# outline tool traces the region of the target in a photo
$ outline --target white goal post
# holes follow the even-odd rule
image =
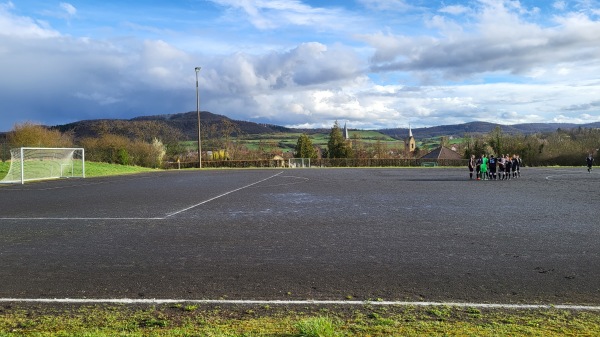
[[[7,174],[0,182],[1,183],[19,183],[23,184],[28,181],[77,177],[85,178],[85,152],[83,148],[51,148],[29,147],[15,148],[11,150],[11,160],[9,169]]]
[[[311,167],[310,158],[290,158],[288,161],[288,167],[293,168],[306,168]]]

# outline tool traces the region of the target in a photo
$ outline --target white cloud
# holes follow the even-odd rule
[[[375,48],[372,60],[374,70],[382,72],[401,71],[427,71],[432,75],[435,70],[445,78],[458,79],[468,79],[473,76],[493,72],[512,74],[516,75],[530,73],[533,69],[550,66],[563,62],[571,62],[587,58],[590,62],[599,63],[597,55],[600,53],[600,35],[596,34],[600,29],[600,22],[592,20],[583,13],[572,14],[556,18],[558,26],[544,27],[523,21],[519,13],[527,12],[520,7],[501,2],[491,1],[479,9],[474,26],[460,23],[464,30],[457,29],[458,22],[454,22],[449,18],[431,20],[432,26],[449,31],[446,35],[452,38],[418,37],[379,33],[362,35],[361,38]]]
[[[63,9],[66,13],[68,17],[72,17],[76,15],[77,13],[77,9],[72,5],[68,3],[61,2],[59,5],[61,9]]]
[[[23,38],[43,38],[60,36],[60,33],[47,27],[46,24],[40,21],[33,20],[32,18],[17,16],[12,14],[11,11],[15,8],[13,2],[8,2],[10,3],[0,5],[0,36],[7,36]]]
[[[567,6],[566,2],[561,0],[562,1],[556,1],[552,3],[553,8],[558,9],[556,10],[564,11],[567,7]]]
[[[201,109],[239,119],[293,126],[330,127],[334,120],[349,121],[349,126],[364,128],[417,127],[459,123],[476,120],[507,123],[540,122],[555,120],[590,122],[599,118],[600,66],[600,23],[589,9],[557,14],[541,21],[539,9],[525,7],[524,2],[488,0],[429,9],[412,8],[404,1],[360,1],[368,10],[354,13],[350,8],[314,8],[301,1],[213,0],[221,12],[203,25],[195,22],[187,30],[157,23],[151,19],[137,23],[127,20],[118,20],[121,36],[110,26],[111,36],[102,38],[72,34],[88,22],[75,22],[73,32],[66,28],[62,20],[42,21],[33,14],[26,16],[11,3],[0,4],[0,72],[5,80],[0,82],[0,114],[6,111],[50,124],[91,118],[132,117],[141,115],[183,112],[195,109],[195,66],[202,66],[200,77]],[[60,3],[63,17],[90,16],[89,8]],[[378,24],[377,17],[389,13],[390,20]],[[135,36],[143,31],[152,33],[153,38]],[[409,11],[413,15],[400,15],[397,11]],[[229,25],[212,27],[226,20]],[[0,124],[0,131],[13,125]]]
[[[262,0],[208,0],[220,5],[229,8],[233,11],[235,17],[239,17],[239,13],[243,13],[254,27],[264,30],[288,26],[310,26],[320,28],[326,28],[339,27],[339,21],[343,16],[340,10],[336,9],[327,9],[308,6],[297,0],[280,0],[276,1]]]
[[[449,6],[445,6],[440,9],[439,8],[439,12],[444,13],[455,15],[460,15],[468,12],[471,10],[467,7],[462,5],[447,5]]]
[[[51,18],[55,18],[68,21],[77,16],[77,9],[71,3],[62,2],[58,4],[58,8],[56,8],[41,10],[41,14],[47,17]]]
[[[411,5],[406,1],[402,0],[358,0],[357,2],[361,4],[367,8],[374,10],[383,11],[388,11],[388,10],[400,12],[404,12],[416,8],[415,6]]]

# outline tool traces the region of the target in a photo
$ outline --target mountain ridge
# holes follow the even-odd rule
[[[600,122],[583,124],[567,123],[528,123],[509,125],[477,121],[467,123],[418,128],[412,128],[413,135],[417,138],[430,138],[444,136],[462,137],[467,134],[481,134],[488,133],[499,126],[504,133],[513,134],[529,134],[549,132],[553,132],[559,129],[588,128],[600,128]],[[165,124],[180,131],[185,139],[192,140],[197,139],[197,111],[158,115],[139,116],[129,119],[109,119],[85,120],[52,127],[64,132],[72,131],[76,138],[95,135],[93,128],[99,123],[115,123],[156,122]],[[237,120],[221,115],[206,111],[201,111],[201,121],[203,129],[214,127],[219,128],[226,123],[230,123],[235,126],[232,135],[237,135],[238,131],[243,134],[259,134],[284,132],[303,132],[308,134],[327,133],[331,130],[327,128],[313,129],[290,128],[276,125]],[[409,132],[409,128],[385,128],[373,130],[397,139],[403,139],[407,137]],[[360,130],[351,128],[349,130]]]

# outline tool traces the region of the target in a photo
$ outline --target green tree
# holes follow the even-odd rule
[[[465,134],[464,139],[464,159],[468,159],[472,156],[470,155],[474,155],[477,157],[481,155],[483,149],[483,145],[481,140],[478,138],[474,136],[469,134]]]
[[[355,158],[369,158],[370,156],[369,150],[367,144],[362,140],[362,136],[360,132],[354,132],[351,136],[350,135],[351,139],[352,148],[354,155]]]
[[[328,158],[351,158],[353,154],[352,148],[349,145],[344,138],[341,130],[339,126],[336,120],[331,130],[329,137],[327,155],[328,153]]]
[[[294,157],[299,158],[306,158],[317,159],[317,153],[310,139],[306,133],[303,133],[298,139],[295,150]]]
[[[498,126],[493,129],[488,136],[489,138],[489,145],[493,148],[494,152],[496,155],[500,155],[504,154],[505,148],[505,139],[504,135],[500,126]]]
[[[448,136],[441,136],[439,146],[446,147],[448,147],[450,145],[449,138]]]
[[[388,154],[388,150],[387,145],[383,143],[379,138],[373,145],[373,154],[374,152],[373,158],[385,159],[389,157]]]

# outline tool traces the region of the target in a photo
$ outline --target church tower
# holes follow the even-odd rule
[[[405,152],[411,154],[415,152],[416,146],[415,138],[413,136],[411,128],[409,123],[409,133],[408,137],[405,140]]]

